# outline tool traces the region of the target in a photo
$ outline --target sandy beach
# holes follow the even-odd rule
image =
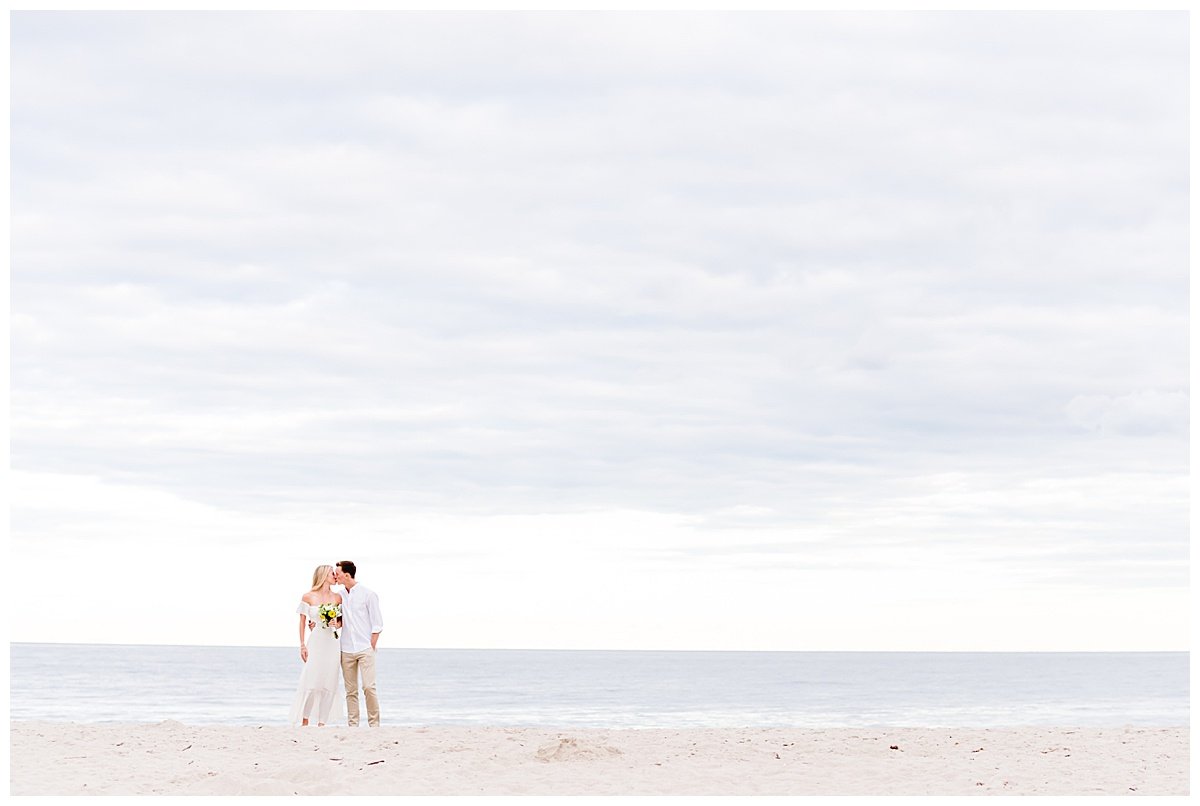
[[[534,728],[366,728],[196,727],[171,721],[155,724],[12,723],[11,731],[11,795],[205,794],[210,795],[326,794],[403,795],[623,794],[730,795],[876,794],[1187,795],[1189,788],[1189,734],[1187,728],[801,729],[565,730]]]

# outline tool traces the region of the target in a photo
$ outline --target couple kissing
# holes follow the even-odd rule
[[[359,697],[360,684],[366,704],[368,725],[375,728],[381,724],[376,685],[376,647],[383,624],[377,594],[356,580],[356,564],[344,559],[334,565],[320,565],[314,570],[311,589],[302,596],[296,612],[299,616],[299,653],[304,666],[288,720],[291,726],[308,725],[314,718],[319,726],[342,721],[341,700],[344,693],[348,726],[357,728],[360,720]]]

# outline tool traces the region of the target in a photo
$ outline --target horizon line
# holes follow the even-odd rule
[[[544,647],[381,647],[380,650],[397,651],[439,651],[460,652],[464,651],[529,652],[672,652],[739,653],[829,653],[852,654],[1145,654],[1190,654],[1190,649],[997,649],[805,649],[656,649],[634,648],[566,648]],[[255,645],[148,643],[77,642],[65,641],[10,641],[8,646],[144,647],[276,649],[293,649],[293,645]]]

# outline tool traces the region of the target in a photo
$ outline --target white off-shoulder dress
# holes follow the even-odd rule
[[[334,637],[334,630],[320,623],[319,606],[301,602],[296,611],[315,625],[307,637],[308,659],[304,664],[296,696],[289,714],[289,724],[293,726],[299,725],[303,719],[308,719],[310,724],[329,724],[333,722],[343,723],[343,712],[342,701],[345,695],[341,677],[340,640]]]

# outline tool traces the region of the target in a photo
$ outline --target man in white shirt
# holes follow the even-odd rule
[[[348,724],[352,727],[358,726],[360,717],[358,692],[360,675],[367,711],[369,727],[380,726],[380,715],[376,687],[376,646],[383,624],[377,594],[355,580],[356,564],[350,561],[340,561],[335,567],[335,580],[346,588],[342,597],[343,625],[340,638],[341,663],[346,693]]]

